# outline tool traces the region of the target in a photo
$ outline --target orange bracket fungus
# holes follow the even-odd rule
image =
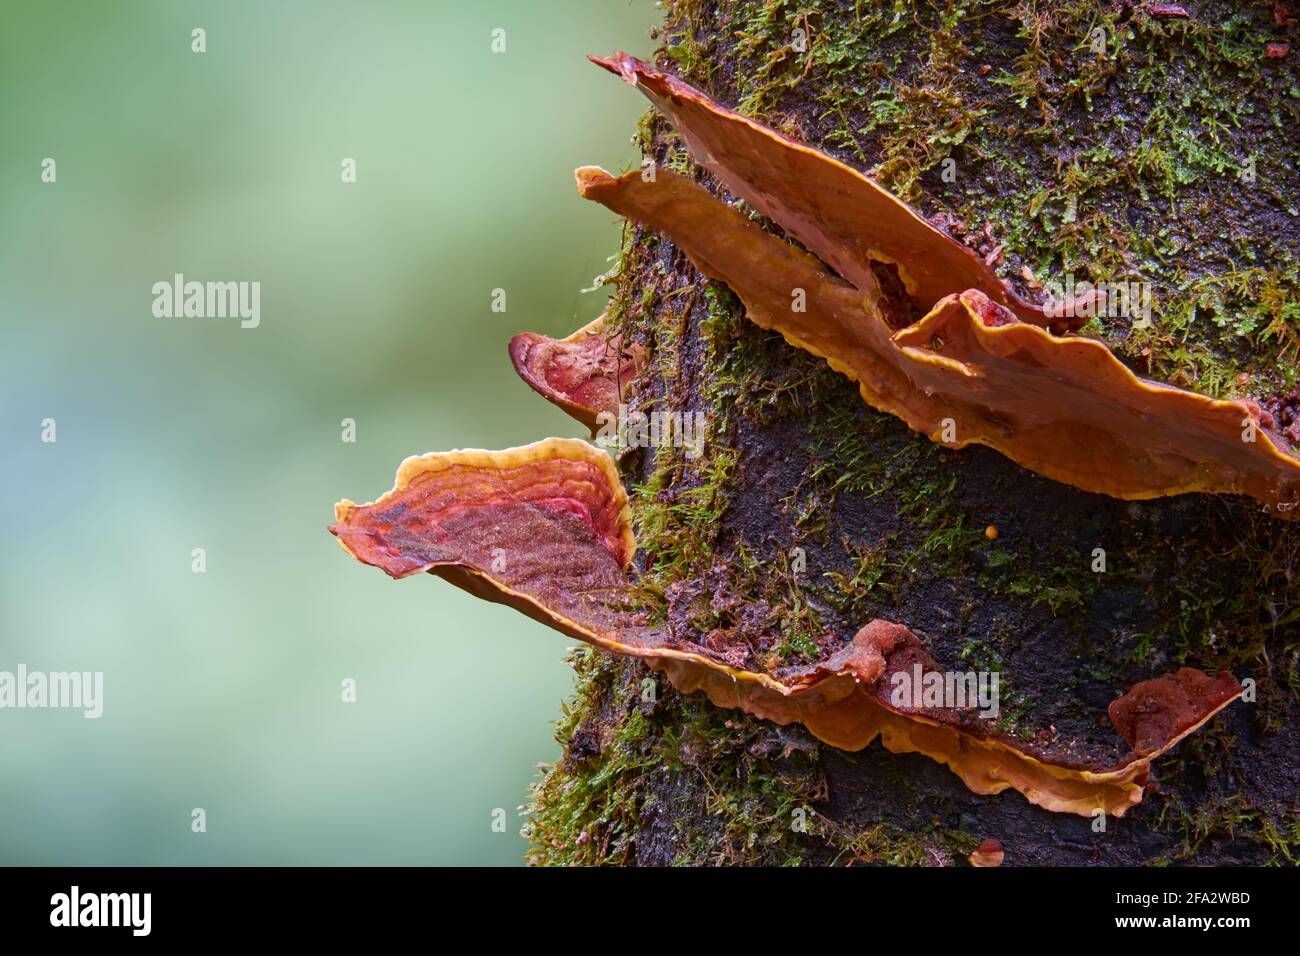
[[[968,857],[970,865],[977,868],[995,868],[1001,866],[1005,857],[1005,853],[1002,843],[996,839],[991,838],[982,842]]]
[[[1018,741],[970,708],[921,706],[895,698],[896,675],[924,675],[939,671],[922,642],[902,625],[878,619],[866,624],[848,644],[820,663],[768,672],[728,663],[689,635],[650,625],[636,605],[628,572],[635,549],[627,497],[608,454],[579,440],[551,438],[528,446],[495,452],[472,450],[430,454],[403,461],[393,489],[369,505],[339,502],[332,531],[349,554],[398,578],[430,571],[482,598],[507,604],[558,630],[611,652],[642,658],[684,692],[702,690],[717,706],[738,708],[780,724],[799,722],[828,744],[848,750],[861,749],[878,737],[890,751],[920,753],[947,765],[977,794],[994,794],[1011,787],[1039,806],[1058,812],[1122,814],[1143,797],[1151,762],[1239,696],[1241,686],[1226,672],[1213,678],[1188,668],[1138,684],[1110,706],[1111,719],[1129,746],[1109,760],[1088,759]]]
[[[576,173],[580,194],[670,237],[706,275],[726,283],[741,298],[752,321],[819,357],[856,382],[866,403],[902,418],[911,428],[956,449],[972,443],[991,446],[1026,468],[1076,487],[1125,499],[1144,499],[1190,492],[1245,493],[1266,504],[1273,513],[1290,518],[1300,495],[1300,463],[1254,401],[1222,401],[1137,377],[1100,340],[1052,334],[1053,315],[1018,298],[974,252],[956,243],[867,177],[822,153],[719,106],[685,83],[624,54],[593,60],[642,90],[679,130],[694,157],[728,189],[800,242],[813,256],[787,243],[694,183],[663,168],[648,178],[639,170],[617,178],[594,166]]]
[[[643,366],[644,352],[638,347],[623,349],[619,336],[606,334],[606,315],[601,316],[564,339],[554,339],[534,333],[520,333],[510,341],[509,354],[518,374],[534,390],[595,431],[598,417],[602,412],[616,415],[628,387]]]

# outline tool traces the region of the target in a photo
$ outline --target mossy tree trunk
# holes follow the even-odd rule
[[[630,401],[634,407],[708,412],[709,440],[699,460],[651,450],[627,453],[619,464],[634,498],[640,582],[674,623],[726,641],[747,640],[778,661],[809,662],[876,616],[900,621],[922,636],[939,662],[1001,671],[1004,726],[1026,736],[1100,746],[1119,741],[1105,719],[1106,704],[1130,684],[1185,664],[1255,680],[1257,700],[1235,705],[1154,767],[1155,786],[1141,805],[1100,833],[1091,820],[1041,811],[1015,792],[976,797],[939,763],[870,746],[857,754],[676,691],[639,663],[577,651],[578,690],[558,728],[565,755],[537,784],[531,824],[535,863],[957,863],[990,836],[1005,844],[1007,864],[1300,861],[1300,732],[1296,728],[1300,634],[1300,527],[1264,516],[1251,501],[1194,495],[1134,504],[1090,495],[1033,475],[986,448],[949,452],[863,405],[853,384],[748,321],[726,286],[704,280],[665,238],[628,226],[612,314],[653,359]],[[659,61],[719,100],[861,168],[986,255],[1030,298],[1044,281],[1146,282],[1155,295],[1151,322],[1105,315],[1086,327],[1140,374],[1217,396],[1257,398],[1292,427],[1300,330],[1300,85],[1296,26],[1282,3],[1188,2],[1186,19],[1152,14],[1140,4],[795,0],[678,0],[669,6]],[[649,114],[640,132],[645,153],[716,188],[662,119]]]

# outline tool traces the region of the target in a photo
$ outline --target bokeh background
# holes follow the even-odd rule
[[[516,330],[565,334],[600,314],[604,292],[583,293],[617,247],[618,227],[607,211],[577,198],[571,171],[586,162],[626,169],[642,98],[582,58],[618,48],[645,55],[658,11],[650,0],[323,2],[9,1],[0,7],[0,436],[3,442],[3,550],[0,554],[0,669],[104,671],[104,717],[88,721],[75,711],[0,710],[0,863],[24,864],[515,864],[525,849],[518,812],[539,764],[558,755],[551,726],[572,683],[562,635],[427,576],[396,582],[349,559],[325,530],[338,497],[369,501],[390,487],[397,464],[409,454],[460,447],[504,447],[583,430],[516,379],[504,347]],[[261,327],[243,330],[236,319],[155,319],[151,286],[180,272],[192,280],[261,281]],[[507,289],[507,313],[490,311],[491,289]],[[207,53],[191,53],[192,28],[206,29]],[[356,158],[358,182],[341,183],[343,158]],[[43,158],[57,160],[57,183],[40,182]],[[56,419],[57,443],[41,443],[42,419]],[[207,833],[191,832],[193,808],[207,811]],[[506,29],[506,53],[491,52],[491,30]],[[341,441],[342,419],[357,420],[357,442]],[[356,679],[357,703],[341,702],[343,679]],[[192,573],[191,552],[206,549],[207,573]],[[492,832],[493,809],[506,809],[507,832]]]

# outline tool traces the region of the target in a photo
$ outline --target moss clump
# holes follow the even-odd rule
[[[828,815],[821,746],[799,727],[783,728],[679,694],[636,662],[614,659],[585,648],[571,655],[577,676],[576,694],[557,726],[557,737],[567,748],[561,763],[547,767],[533,790],[525,833],[532,843],[527,860],[534,865],[719,865],[761,862],[771,865],[878,863],[947,863],[979,842],[972,835],[931,822],[917,835],[886,821],[861,829],[849,829]]]
[[[1163,864],[1195,860],[1202,849],[1215,841],[1228,841],[1254,844],[1268,851],[1263,865],[1288,866],[1300,865],[1300,820],[1278,822],[1254,806],[1249,799],[1240,795],[1232,795],[1208,804],[1188,807],[1181,802],[1170,801],[1164,806],[1158,825],[1175,836],[1177,843],[1172,853],[1156,862]]]
[[[577,694],[557,726],[557,737],[568,745],[563,763],[549,768],[534,790],[527,833],[533,844],[529,862],[552,864],[658,863],[665,864],[743,862],[757,852],[781,862],[799,858],[808,832],[799,821],[816,818],[811,806],[820,795],[816,765],[817,746],[795,731],[789,736],[791,752],[780,768],[758,758],[773,746],[774,727],[721,712],[698,699],[683,697],[634,661],[617,661],[588,649],[572,656],[578,676]],[[682,806],[693,803],[709,824],[679,831]],[[646,846],[645,829],[649,820],[665,831],[653,846]]]

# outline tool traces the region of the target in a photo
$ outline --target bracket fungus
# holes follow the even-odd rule
[[[616,415],[629,386],[644,366],[644,351],[638,346],[624,348],[618,335],[609,335],[606,329],[606,314],[563,339],[553,339],[536,333],[524,332],[513,337],[509,345],[509,354],[519,376],[538,393],[595,431],[601,412]]]
[[[969,854],[968,859],[971,866],[978,868],[995,868],[1001,866],[1005,857],[1005,852],[1002,843],[996,839],[990,838],[981,843],[976,849]]]
[[[1251,403],[1219,401],[1136,377],[1100,341],[1053,334],[1058,316],[1020,298],[986,264],[859,172],[715,104],[680,81],[622,54],[595,61],[635,84],[676,124],[696,158],[731,191],[803,244],[798,249],[696,184],[667,170],[615,177],[594,166],[576,171],[580,194],[668,236],[704,274],[729,284],[753,321],[856,381],[865,402],[952,446],[987,444],[1029,469],[1083,489],[1134,500],[1191,491],[1247,493],[1284,513],[1300,494],[1300,465]],[[610,455],[581,440],[552,438],[504,451],[462,450],[407,458],[392,489],[368,505],[339,501],[331,531],[348,554],[399,579],[426,571],[604,650],[642,659],[684,692],[700,690],[717,706],[737,708],[782,725],[797,722],[834,747],[856,751],[878,738],[889,751],[920,753],[946,765],[976,794],[1013,790],[1051,812],[1121,815],[1143,798],[1152,762],[1242,694],[1236,678],[1187,668],[1136,684],[1108,707],[1117,738],[1109,756],[1068,743],[1047,745],[1014,738],[974,708],[897,700],[896,676],[944,676],[922,640],[901,623],[873,619],[830,656],[808,666],[774,667],[727,657],[680,627],[655,624],[638,599],[629,499]],[[611,336],[604,316],[563,340],[522,332],[508,348],[517,372],[532,388],[594,430],[598,415],[615,411],[644,364],[644,353]],[[1001,858],[990,844],[984,865]]]
[[[994,794],[1011,787],[1046,809],[1088,815],[1101,811],[1118,816],[1142,799],[1151,761],[1215,715],[1241,692],[1235,678],[1225,673],[1213,678],[1189,668],[1138,684],[1111,705],[1112,720],[1130,746],[1110,760],[1090,760],[1020,742],[969,708],[899,705],[892,694],[895,674],[934,673],[939,669],[920,640],[902,624],[872,620],[845,646],[820,663],[770,672],[727,663],[693,636],[652,625],[638,608],[628,571],[635,549],[627,497],[608,454],[578,440],[553,438],[505,451],[456,451],[409,458],[401,465],[393,489],[371,504],[338,503],[333,531],[348,554],[399,579],[428,570],[482,598],[507,604],[566,634],[612,652],[644,659],[684,692],[701,690],[718,706],[735,707],[782,725],[798,721],[826,743],[847,750],[861,749],[878,737],[890,751],[921,753],[949,766],[975,793]]]
[[[864,401],[951,448],[983,443],[1027,468],[1077,488],[1125,499],[1146,499],[1189,492],[1239,493],[1253,496],[1280,517],[1292,517],[1300,495],[1300,463],[1254,401],[1223,401],[1137,377],[1100,340],[1052,334],[1053,315],[1018,298],[974,252],[956,243],[862,173],[716,104],[690,86],[625,54],[592,60],[639,88],[676,126],[694,157],[726,187],[814,253],[797,249],[696,184],[665,169],[645,178],[639,170],[617,178],[594,166],[576,172],[580,194],[666,235],[707,275],[724,282],[741,298],[752,321],[819,357],[858,383]],[[894,268],[901,283],[881,280],[883,266]]]

